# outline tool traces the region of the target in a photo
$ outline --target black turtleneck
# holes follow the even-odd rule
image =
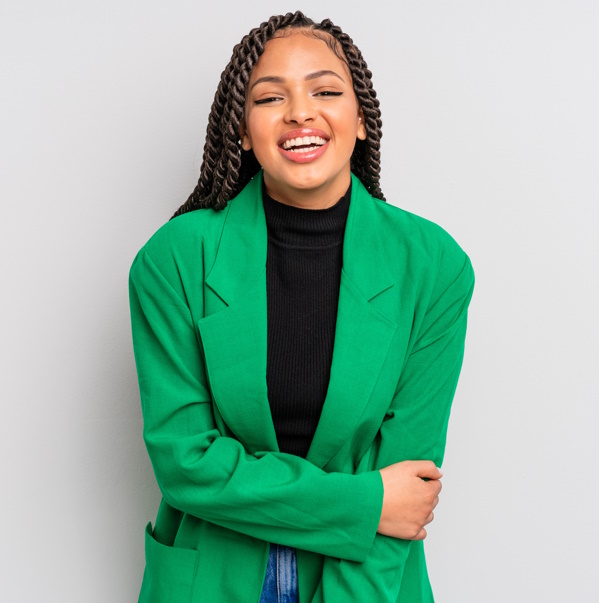
[[[333,350],[342,263],[343,240],[351,194],[351,184],[346,193],[334,206],[319,210],[303,209],[283,204],[270,197],[263,186],[263,198],[268,236],[266,281],[267,285],[267,383],[270,406],[280,451],[297,455],[305,458],[318,423],[328,388]]]

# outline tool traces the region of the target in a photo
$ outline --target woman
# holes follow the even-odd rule
[[[379,186],[380,111],[367,66],[351,39],[328,20],[316,25],[299,12],[272,18],[241,40],[222,76],[211,111],[200,179],[190,198],[138,253],[130,272],[132,329],[144,419],[144,437],[163,498],[154,527],[146,527],[146,566],[140,602],[262,602],[432,601],[422,543],[438,500],[447,422],[463,356],[467,309],[475,282],[469,259],[453,239],[437,225],[386,203]]]

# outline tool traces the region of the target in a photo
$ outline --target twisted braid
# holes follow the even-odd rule
[[[340,59],[346,63],[351,73],[355,93],[363,112],[367,137],[365,141],[357,140],[350,162],[351,169],[366,187],[370,194],[380,199],[385,199],[380,188],[380,145],[382,123],[378,100],[371,81],[372,73],[368,69],[360,51],[349,36],[327,19],[318,24],[298,12],[272,17],[258,27],[253,29],[234,47],[230,61],[222,73],[209,115],[199,180],[191,195],[172,217],[201,208],[225,209],[228,201],[236,196],[261,168],[252,150],[246,151],[242,149],[239,133],[240,125],[244,115],[246,89],[252,70],[264,51],[265,44],[272,38],[287,35],[297,28],[306,34],[324,40]]]

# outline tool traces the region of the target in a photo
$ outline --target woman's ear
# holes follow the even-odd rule
[[[248,134],[244,118],[240,119],[239,132],[241,142],[241,146],[243,150],[247,151],[251,150],[252,146],[250,138]]]
[[[367,133],[364,121],[364,116],[362,108],[360,108],[358,114],[358,125],[357,138],[361,140],[366,140],[367,136]]]

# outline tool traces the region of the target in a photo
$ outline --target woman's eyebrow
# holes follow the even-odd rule
[[[338,78],[342,81],[344,81],[342,77],[335,72],[331,70],[320,70],[307,75],[304,80],[312,80],[327,75],[332,75]]]
[[[335,72],[331,70],[320,70],[309,74],[305,76],[305,81],[313,80],[326,75],[330,75],[334,76],[338,78],[344,82],[343,78]],[[286,80],[279,76],[265,76],[258,79],[254,82],[250,88],[250,90],[254,88],[257,84],[265,82],[279,83],[283,84]]]

